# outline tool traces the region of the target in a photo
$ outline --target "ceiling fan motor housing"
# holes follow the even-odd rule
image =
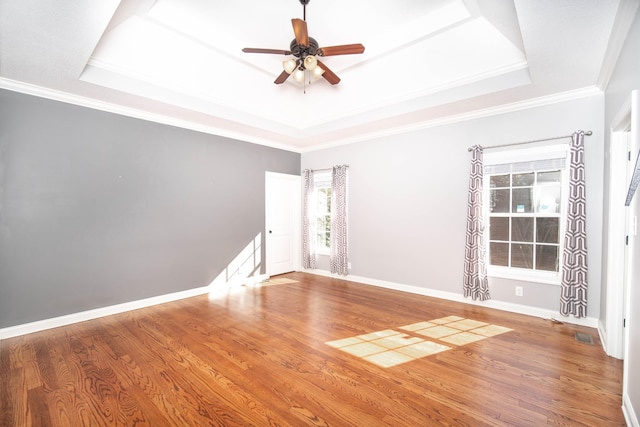
[[[290,50],[293,55],[299,58],[303,59],[307,56],[311,55],[313,56],[317,54],[319,45],[317,41],[313,37],[308,37],[309,41],[309,46],[302,45],[297,43],[296,39],[293,39],[290,44]]]

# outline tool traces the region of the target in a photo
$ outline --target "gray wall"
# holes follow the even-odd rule
[[[610,129],[613,120],[628,99],[632,90],[640,90],[640,27],[640,15],[636,14],[635,20],[629,33],[607,88],[605,96],[605,129]],[[633,257],[631,264],[630,294],[627,299],[630,309],[630,316],[627,320],[627,330],[629,339],[626,343],[628,352],[625,362],[625,369],[628,374],[628,402],[632,407],[637,417],[640,412],[640,241],[639,236],[630,237],[630,250]],[[636,194],[633,201],[635,212],[640,212],[640,195]],[[606,312],[601,314],[601,321],[605,321]],[[609,149],[610,142],[607,134],[607,153]],[[607,182],[605,188],[609,188]]]
[[[351,274],[365,278],[460,294],[462,290],[467,200],[470,159],[468,147],[475,144],[490,145],[567,135],[579,129],[594,131],[593,136],[586,137],[585,160],[586,164],[588,255],[589,268],[588,317],[598,318],[600,307],[603,179],[603,130],[604,96],[596,96],[445,126],[441,126],[349,145],[302,154],[302,168],[318,169],[345,163],[349,164],[349,255],[352,266]],[[554,285],[490,278],[490,287],[493,300],[550,310],[559,310],[560,287]],[[524,297],[515,297],[515,285],[524,286]],[[328,269],[327,259],[321,259],[319,268]]]
[[[0,90],[0,328],[208,285],[242,249],[264,229],[264,171],[299,174],[300,154],[186,130],[11,92]]]

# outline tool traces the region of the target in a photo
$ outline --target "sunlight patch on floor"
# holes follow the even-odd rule
[[[393,329],[388,329],[327,342],[325,344],[385,368],[394,366],[448,350],[456,346],[461,346],[511,331],[513,329],[455,316],[441,318],[397,327],[400,331]],[[424,337],[443,342],[439,343],[426,339]]]
[[[269,278],[269,279],[253,283],[254,284],[247,284],[244,286],[251,288],[258,288],[276,285],[296,283],[300,281],[286,278]]]
[[[267,280],[259,283],[259,286],[270,286],[274,285],[285,284],[297,283],[300,281],[291,279],[285,278],[271,278]]]

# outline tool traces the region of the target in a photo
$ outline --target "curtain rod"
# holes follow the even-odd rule
[[[332,171],[332,168],[324,168],[322,169],[309,169],[313,172]],[[349,166],[350,165],[346,164],[342,166],[349,168]]]
[[[503,147],[519,145],[534,143],[539,142],[548,141],[567,138],[570,138],[574,135],[564,135],[566,136],[561,136],[549,138],[519,142],[488,146],[482,147],[484,149],[489,149]],[[585,131],[584,134],[588,136],[592,135],[592,131]],[[469,147],[467,151],[472,151],[473,147]]]

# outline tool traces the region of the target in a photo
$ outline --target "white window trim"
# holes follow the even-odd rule
[[[560,202],[562,207],[560,216],[559,233],[559,267],[558,272],[554,272],[538,270],[532,270],[514,267],[492,266],[489,261],[489,212],[490,188],[488,176],[484,175],[483,188],[483,215],[485,227],[483,236],[485,245],[487,273],[487,277],[503,278],[528,282],[556,285],[560,286],[562,278],[562,261],[564,245],[564,237],[566,225],[566,209],[568,201],[569,179],[568,171],[569,149],[568,144],[556,145],[519,149],[506,150],[495,152],[488,152],[483,154],[483,166],[550,159],[566,158],[565,167],[562,171],[562,181]]]

